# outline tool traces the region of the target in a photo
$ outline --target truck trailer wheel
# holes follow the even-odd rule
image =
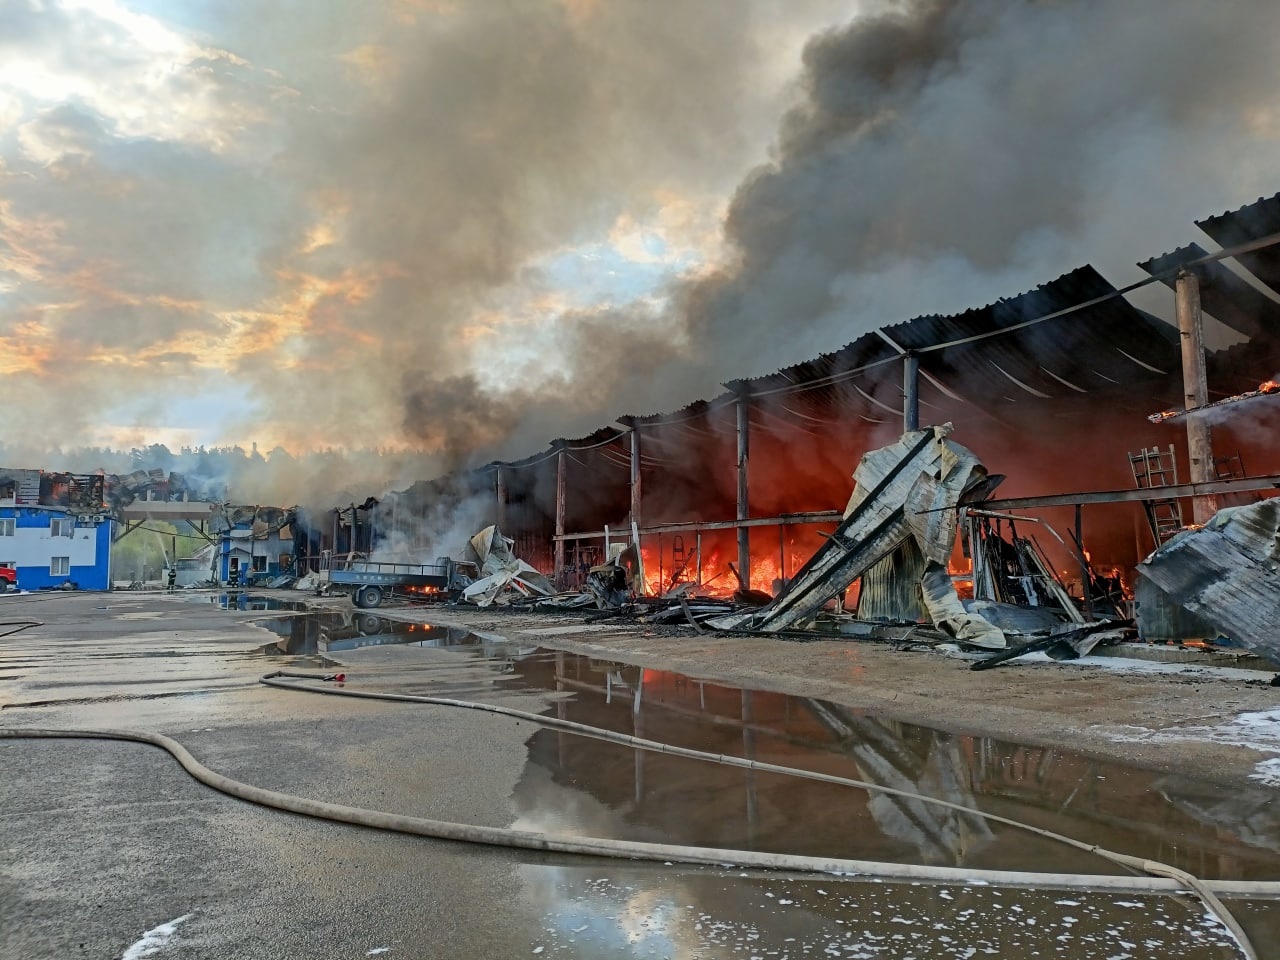
[[[355,606],[362,608],[375,608],[380,606],[383,600],[383,591],[380,586],[372,585],[367,585],[359,589],[355,596]]]

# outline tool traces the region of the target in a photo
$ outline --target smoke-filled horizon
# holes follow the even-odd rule
[[[20,1],[0,9],[0,366],[5,375],[5,440],[22,448],[243,443],[294,450],[392,448],[419,477],[536,452],[553,438],[581,436],[623,414],[662,412],[719,392],[720,381],[755,376],[836,348],[875,327],[927,313],[953,313],[1031,288],[1088,261],[1118,284],[1140,277],[1133,263],[1197,238],[1192,221],[1280,190],[1280,61],[1271,55],[1280,8],[1252,2],[1049,0],[755,0],[734,4],[530,0],[468,4],[428,1],[213,4],[178,16],[149,4]]]

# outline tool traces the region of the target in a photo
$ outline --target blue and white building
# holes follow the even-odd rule
[[[226,584],[229,579],[232,558],[236,559],[241,582],[253,575],[273,577],[293,568],[294,544],[290,527],[254,531],[253,523],[240,523],[230,529],[224,530],[215,542],[203,548],[191,561],[191,565],[201,571],[200,579],[210,578]],[[178,585],[182,586],[183,572],[180,565]]]
[[[111,549],[114,520],[101,514],[79,515],[64,508],[16,502],[12,498],[0,501],[0,566],[16,568],[18,587],[25,590],[62,587],[70,583],[83,590],[109,590],[111,583]]]

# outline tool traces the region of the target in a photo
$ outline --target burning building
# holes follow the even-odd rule
[[[852,470],[866,451],[886,446],[922,425],[954,424],[956,437],[1002,476],[975,501],[989,517],[1035,527],[1036,553],[1040,574],[1070,588],[1078,605],[1123,608],[1134,566],[1168,537],[1157,511],[1172,507],[1177,529],[1215,509],[1219,496],[1252,499],[1280,483],[1280,449],[1270,428],[1280,406],[1263,398],[1248,419],[1217,418],[1210,438],[1206,410],[1185,432],[1173,428],[1182,418],[1148,418],[1150,411],[1203,408],[1220,398],[1255,390],[1280,367],[1280,194],[1198,224],[1226,249],[1213,255],[1193,244],[1141,264],[1151,279],[1119,290],[1088,265],[1025,293],[952,316],[925,316],[870,332],[830,354],[765,375],[724,383],[725,393],[666,414],[629,415],[582,438],[556,440],[542,453],[434,482],[452,503],[475,502],[517,542],[516,551],[566,586],[579,586],[586,570],[606,556],[610,541],[639,539],[643,561],[643,593],[660,594],[685,581],[714,594],[750,588],[775,595],[829,539],[853,490]],[[852,584],[843,601],[869,615],[915,619],[921,613],[915,584],[900,585],[891,571]],[[1175,287],[1179,328],[1133,305],[1124,294],[1159,281]],[[422,521],[440,501],[417,491],[390,526],[395,535],[421,539],[440,524]],[[956,544],[947,572],[963,598],[976,590],[972,536]]]

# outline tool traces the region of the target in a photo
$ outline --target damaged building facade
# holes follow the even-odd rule
[[[410,550],[441,535],[440,516],[466,504],[481,514],[470,530],[495,521],[516,544],[514,551],[566,589],[580,589],[617,542],[640,543],[639,593],[657,597],[688,583],[696,595],[762,594],[799,615],[744,619],[753,629],[807,624],[816,610],[835,606],[864,621],[944,623],[979,646],[1000,647],[991,631],[1080,630],[1080,624],[1129,620],[1143,559],[1227,505],[1242,506],[1273,495],[1280,480],[1280,448],[1273,429],[1280,410],[1268,385],[1280,366],[1280,199],[1279,195],[1197,224],[1223,251],[1213,255],[1195,243],[1138,265],[1170,290],[1178,327],[1138,308],[1091,266],[1081,267],[1027,293],[953,316],[926,316],[873,331],[830,354],[764,376],[728,382],[722,395],[667,414],[627,416],[582,438],[557,440],[537,455],[446,477],[384,499],[378,529]],[[903,515],[845,530],[858,498],[884,499],[850,468],[868,471],[867,451],[892,451],[929,434],[930,455],[964,459],[972,450],[974,468],[960,479],[934,470],[930,495],[910,499],[920,463],[901,464],[905,488],[879,505]],[[1226,633],[1165,590],[1138,621],[1152,641]],[[1253,398],[1248,417],[1228,416],[1232,397]],[[813,565],[828,562],[840,575],[814,578]],[[443,547],[455,551],[466,537],[453,535]],[[945,504],[929,499],[951,484]]]

